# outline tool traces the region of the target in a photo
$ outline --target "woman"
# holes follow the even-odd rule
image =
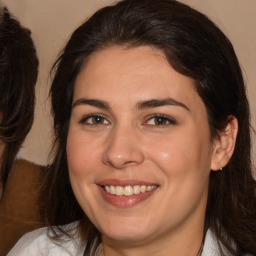
[[[20,241],[9,255],[48,255],[208,255],[238,255],[245,253],[256,254],[256,214],[255,181],[252,176],[250,153],[249,109],[240,67],[232,46],[228,39],[207,17],[185,5],[172,0],[128,0],[100,10],[74,32],[55,65],[56,70],[51,89],[52,105],[56,138],[54,159],[50,168],[44,193],[47,197],[46,213],[50,230],[44,229],[29,234]]]

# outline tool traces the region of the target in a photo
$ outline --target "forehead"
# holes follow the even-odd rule
[[[130,48],[126,48],[119,46],[114,46],[96,52],[90,55],[80,72],[75,83],[74,100],[80,97],[89,97],[93,98],[98,97],[103,100],[113,102],[120,100],[120,103],[127,102],[133,102],[155,98],[162,98],[171,97],[181,101],[194,103],[201,100],[196,91],[193,80],[175,71],[167,60],[163,52],[149,46],[143,46]]]

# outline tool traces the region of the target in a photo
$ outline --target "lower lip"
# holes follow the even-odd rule
[[[99,186],[99,189],[104,199],[109,203],[115,206],[123,208],[130,207],[131,207],[149,198],[156,190],[156,188],[150,191],[147,191],[139,194],[135,194],[130,196],[118,196],[107,193],[103,187]]]

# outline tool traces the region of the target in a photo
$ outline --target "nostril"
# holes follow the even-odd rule
[[[143,162],[144,156],[142,149],[135,139],[135,136],[132,135],[134,131],[130,130],[129,135],[125,136],[128,132],[122,132],[122,134],[120,128],[118,131],[116,130],[109,136],[105,149],[103,153],[102,158],[103,163],[114,168],[118,168],[119,169],[124,168],[128,166],[132,166],[137,165]]]
[[[144,161],[138,161],[134,160],[126,161],[121,158],[116,158],[118,159],[113,159],[105,161],[103,161],[105,164],[111,167],[118,169],[127,168],[125,167],[135,166],[139,164]]]

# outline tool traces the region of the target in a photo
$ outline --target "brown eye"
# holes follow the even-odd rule
[[[169,123],[169,122],[166,118],[160,117],[155,117],[154,120],[155,124],[158,125],[165,125]]]
[[[102,125],[109,124],[109,121],[105,118],[103,116],[97,115],[91,115],[84,118],[80,121],[80,123],[90,125]]]
[[[173,125],[177,123],[172,119],[169,117],[162,115],[153,115],[155,116],[151,116],[146,123],[147,125],[156,126],[164,126]]]
[[[94,116],[92,117],[91,118],[91,123],[94,124],[100,124],[104,123],[104,118],[103,118],[100,116]]]

